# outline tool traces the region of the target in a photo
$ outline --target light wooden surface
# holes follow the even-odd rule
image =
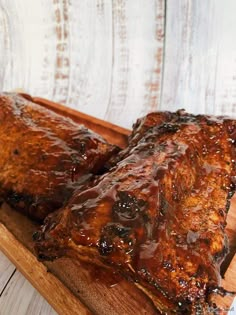
[[[183,107],[192,112],[236,115],[236,21],[235,17],[236,7],[236,0],[209,0],[205,1],[195,0],[48,0],[0,0],[0,90],[24,89],[28,93],[57,101],[91,115],[107,120],[129,129],[136,118],[152,110],[161,109],[175,110]]]
[[[42,314],[49,315],[53,315],[57,314],[53,309],[38,292],[22,275],[19,271],[15,271],[8,277],[6,285],[2,289],[0,297],[0,315],[13,315],[17,314],[32,315],[37,315]],[[0,264],[4,263],[5,267],[9,268],[5,270],[12,269],[16,270],[12,263],[5,257],[0,252]]]
[[[209,0],[205,1],[197,0],[166,0],[166,19],[165,54],[162,93],[162,99],[161,108],[174,110],[182,108],[195,113],[223,114],[236,115],[236,43],[235,39],[236,33],[236,21],[235,17],[236,7],[236,0],[230,0],[225,1],[219,0]]]
[[[2,296],[2,293],[5,287],[6,286],[8,281],[15,271],[15,268],[3,254],[0,250],[0,252],[0,288],[0,293]]]
[[[125,127],[130,127],[137,117],[148,111],[156,109],[160,101],[160,88],[162,76],[164,33],[164,22],[165,4],[164,0],[57,0],[50,1],[44,0],[0,0],[0,90],[24,89],[28,93],[57,101],[99,118],[105,119]]]
[[[0,315],[12,315],[16,314],[23,315],[34,315],[38,314],[53,315],[57,314],[53,309],[38,292],[15,267],[4,254],[0,250]]]

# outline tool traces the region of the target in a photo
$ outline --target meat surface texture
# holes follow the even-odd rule
[[[35,249],[40,259],[54,259],[63,255],[73,256],[92,263],[111,267],[120,271],[126,278],[130,279],[151,298],[160,312],[164,314],[206,314],[211,306],[211,293],[220,289],[220,265],[228,251],[227,237],[224,231],[229,203],[234,191],[235,161],[235,145],[236,125],[235,121],[225,117],[193,116],[181,110],[175,113],[153,113],[137,121],[130,139],[130,145],[118,155],[119,162],[106,174],[97,179],[93,186],[81,192],[76,192],[65,207],[47,217],[41,231],[35,234]]]
[[[117,148],[109,144],[100,136],[69,119],[39,105],[31,102],[16,94],[9,94],[5,93],[0,95],[0,144],[1,148],[0,163],[0,197],[13,207],[27,214],[32,218],[39,220],[44,219],[46,215],[56,209],[60,208],[78,186],[86,182],[93,174],[98,172],[109,158],[117,149]]]

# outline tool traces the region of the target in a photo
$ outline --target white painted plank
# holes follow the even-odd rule
[[[103,118],[129,128],[137,117],[157,108],[160,98],[160,90],[162,71],[162,60],[164,37],[164,0],[80,0],[55,0],[51,1],[43,0],[38,1],[24,0],[0,0],[0,90],[12,90],[20,88],[31,94],[51,99],[62,103],[96,117]]]
[[[156,109],[159,103],[162,68],[162,52],[164,36],[164,0],[113,0],[92,0],[88,1],[66,0],[56,0],[52,1],[42,0],[35,2],[28,0],[0,0],[0,90],[8,90],[22,88],[30,93],[59,101],[95,116],[106,119],[129,128],[136,117],[149,111]],[[167,0],[166,40],[164,74],[161,109],[175,109],[183,107],[192,112],[198,112],[234,114],[236,106],[236,43],[234,39],[236,27],[235,12],[236,4],[234,0],[223,1],[219,0],[200,1],[188,0]]]
[[[13,275],[13,276],[7,286],[0,298],[0,315],[33,315],[31,314],[37,315],[41,314],[46,315],[55,315],[57,314],[52,308],[44,299],[18,271]]]
[[[235,17],[236,7],[236,2],[232,0],[225,1],[217,0],[199,1],[201,0],[168,0],[167,4],[164,75],[161,108],[166,109],[175,110],[179,108],[184,108],[194,113],[225,114],[231,114],[235,115],[236,107],[236,21]]]
[[[113,1],[113,65],[110,99],[105,117],[105,119],[122,126],[131,127],[132,123],[139,117],[152,110],[156,110],[158,106],[160,98],[160,90],[162,71],[162,64],[164,37],[164,1],[160,0],[152,0],[148,1],[142,0],[131,0],[129,1]]]
[[[61,40],[65,48],[61,53],[64,67],[63,78],[55,80],[54,84],[55,88],[53,98],[60,102],[65,103],[69,106],[96,117],[102,118],[122,126],[130,127],[137,117],[157,108],[160,96],[160,86],[162,71],[162,63],[164,23],[164,0],[154,0],[148,1],[142,0],[117,0],[77,1],[73,0],[69,3],[63,2],[68,13],[68,27],[66,35]],[[63,7],[60,8],[58,14],[63,17]],[[63,67],[56,66],[58,71]],[[59,23],[65,22],[59,18]]]
[[[110,91],[112,64],[112,3],[110,0],[82,1],[72,0],[69,9],[69,30],[67,39],[65,39],[65,44],[70,46],[70,71],[69,76],[70,84],[66,92],[67,94],[66,104],[79,110],[100,118],[103,118],[106,111],[106,107],[110,96]],[[63,102],[64,100],[55,95],[58,100]]]
[[[6,285],[9,279],[13,273],[15,269],[14,265],[8,260],[4,254],[0,251],[0,292],[2,292],[2,291]]]
[[[42,94],[49,98],[53,96],[51,92],[52,90],[54,79],[52,75],[55,65],[55,52],[56,42],[54,34],[54,25],[52,19],[52,6],[49,6],[47,0],[34,1],[26,0],[22,1],[12,0],[0,0],[0,25],[2,25],[0,39],[0,57],[5,56],[0,62],[2,69],[0,73],[0,90],[11,90],[17,88],[21,88],[32,93]]]

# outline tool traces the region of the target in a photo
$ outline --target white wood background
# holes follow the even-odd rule
[[[0,252],[0,315],[56,315],[56,313],[48,303],[44,299],[19,272],[15,268],[5,256]]]
[[[0,0],[0,91],[9,91],[20,88],[33,95],[43,97],[57,101],[86,113],[112,122],[125,127],[130,128],[137,117],[154,110],[175,110],[182,108],[195,113],[223,114],[236,115],[236,0],[47,0]],[[0,309],[0,315],[53,314],[53,311],[0,252]],[[24,299],[23,305],[18,303]]]
[[[66,105],[95,116],[129,128],[137,117],[153,110],[160,109],[175,110],[179,108],[185,108],[189,111],[196,113],[224,114],[235,115],[236,107],[236,17],[236,0],[230,0],[89,0],[0,0],[0,90],[8,91],[19,87],[34,95],[41,96],[61,102]]]

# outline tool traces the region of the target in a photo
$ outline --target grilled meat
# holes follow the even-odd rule
[[[72,194],[75,188],[79,185],[87,181],[91,174],[98,172],[109,158],[118,149],[109,144],[100,136],[73,121],[43,107],[33,103],[16,94],[5,94],[0,95],[0,144],[1,148],[0,163],[0,196],[13,207],[27,214],[32,218],[40,220],[44,219],[46,215],[56,209],[60,208],[64,203]]]
[[[76,192],[65,207],[47,217],[41,231],[35,235],[35,249],[40,259],[54,259],[63,255],[73,256],[100,265],[106,265],[117,269],[149,295],[161,313],[196,314],[204,314],[210,304],[211,292],[217,289],[220,284],[219,267],[228,250],[227,239],[224,231],[229,201],[234,191],[233,181],[235,173],[235,151],[234,144],[236,128],[236,122],[224,117],[195,116],[187,114],[182,110],[175,113],[154,113],[143,119],[138,121],[130,139],[130,146],[120,154],[121,161],[106,174],[99,178],[93,186],[81,192]]]
[[[109,160],[107,164],[108,168],[114,166],[120,161],[129,155],[130,151],[134,148],[143,137],[147,130],[150,134],[153,129],[155,133],[156,131],[160,126],[159,135],[161,131],[168,132],[168,128],[167,124],[171,121],[175,121],[177,118],[176,113],[167,111],[164,112],[160,112],[150,113],[145,116],[142,118],[138,119],[134,125],[133,124],[133,129],[131,134],[129,137],[128,141],[129,145],[124,149],[122,150],[117,154],[112,156],[110,160]]]

